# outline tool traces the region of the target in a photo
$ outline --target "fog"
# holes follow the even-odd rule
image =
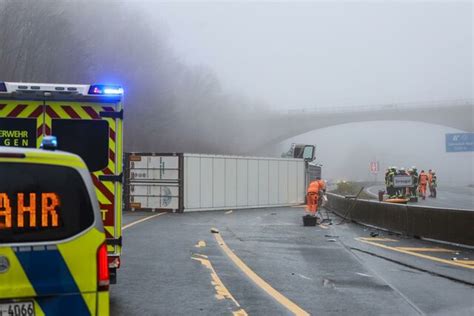
[[[128,1],[93,1],[72,1],[0,0],[0,73],[2,81],[81,83],[119,83],[125,87],[125,151],[174,152],[243,153],[258,145],[248,136],[258,133],[259,127],[255,124],[245,127],[246,122],[269,111],[265,104],[231,91],[223,89],[213,70],[207,65],[189,65],[178,56],[171,46],[172,39],[163,20],[147,14],[149,8],[146,2]]]
[[[421,122],[391,121],[387,122],[366,122],[340,125],[306,133],[290,139],[278,145],[274,152],[282,152],[288,150],[292,143],[303,143],[316,144],[316,162],[323,165],[323,176],[331,181],[348,180],[371,181],[383,181],[384,170],[390,166],[409,168],[413,166],[417,167],[418,171],[433,169],[437,173],[439,185],[465,185],[474,184],[474,162],[472,152],[445,152],[445,133],[457,133],[461,131],[455,129]],[[370,161],[379,161],[380,171],[377,177],[368,170]]]
[[[159,16],[166,24],[172,39],[170,43],[185,61],[195,64],[211,65],[224,85],[253,97],[264,98],[272,107],[285,108],[297,108],[363,104],[419,102],[471,98],[473,94],[472,67],[472,1],[339,1],[314,1],[262,2],[234,1],[223,4],[213,2],[177,3],[155,5],[150,14]]]
[[[372,1],[254,2],[243,1],[171,2],[131,0],[127,1],[68,1],[0,0],[0,81],[84,83],[109,82],[125,86],[125,151],[190,152],[257,155],[264,152],[277,155],[293,141],[315,143],[318,148],[318,161],[324,165],[324,176],[334,179],[367,179],[368,162],[377,156],[383,167],[390,165],[437,169],[441,182],[473,184],[473,153],[445,153],[444,134],[457,130],[438,125],[398,121],[345,124],[319,130],[316,119],[314,131],[273,146],[274,151],[258,151],[272,132],[272,123],[277,114],[289,109],[371,105],[377,104],[431,102],[473,99],[473,4],[469,1],[388,1],[381,3]]]

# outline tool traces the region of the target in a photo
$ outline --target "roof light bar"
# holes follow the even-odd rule
[[[108,95],[112,96],[123,95],[123,89],[121,86],[117,85],[91,85],[89,89],[89,90],[88,94],[93,95]]]

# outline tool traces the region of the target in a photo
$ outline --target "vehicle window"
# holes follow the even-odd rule
[[[79,173],[74,169],[68,167],[37,164],[13,163],[0,163],[0,243],[47,241],[64,239],[75,235],[91,226],[94,220],[93,208],[85,185]]]
[[[109,148],[108,144],[109,136],[109,126],[107,121],[103,120],[81,120],[59,119],[52,119],[52,135],[57,136],[58,145],[58,149],[65,151],[74,153],[80,156],[86,163],[90,171],[97,171],[106,168],[108,164],[108,154]]]

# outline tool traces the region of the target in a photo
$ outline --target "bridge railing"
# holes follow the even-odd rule
[[[281,115],[308,113],[333,114],[351,112],[351,113],[358,112],[362,113],[366,112],[387,111],[392,111],[412,109],[431,109],[444,108],[458,106],[474,106],[474,100],[464,99],[457,100],[441,101],[423,102],[401,103],[395,103],[371,105],[338,106],[327,106],[304,108],[290,109],[279,112]]]

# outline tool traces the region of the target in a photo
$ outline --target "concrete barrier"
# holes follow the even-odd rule
[[[408,205],[404,205],[381,202],[370,200],[361,200],[349,199],[339,195],[328,193],[328,207],[337,214],[349,220],[363,224],[374,226],[394,232],[410,236],[437,240],[467,245],[474,246],[474,211],[467,210],[447,209],[436,208]]]

